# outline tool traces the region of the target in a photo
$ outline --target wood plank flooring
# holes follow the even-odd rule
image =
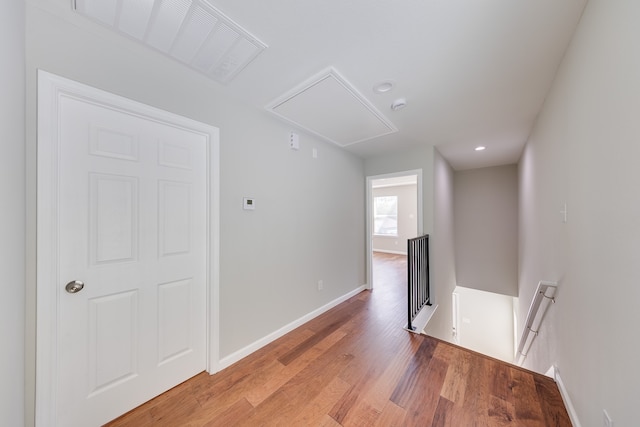
[[[483,426],[572,426],[556,386],[551,379],[430,337],[404,332],[406,295],[404,271],[405,256],[375,253],[375,290],[361,293],[272,343],[229,368],[211,376],[204,372],[111,422],[107,426],[193,426],[445,426],[460,427]]]

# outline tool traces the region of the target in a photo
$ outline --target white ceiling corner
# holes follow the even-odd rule
[[[342,147],[397,132],[397,128],[343,77],[334,68],[329,68],[307,80],[266,106],[267,109],[282,119],[302,129]]]
[[[223,84],[228,83],[262,52],[267,46],[230,18],[204,0],[75,0],[74,6],[76,11],[150,47],[165,54]]]

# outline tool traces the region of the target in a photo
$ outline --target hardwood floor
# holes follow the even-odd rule
[[[223,371],[212,376],[202,373],[108,424],[112,426],[446,426],[572,426],[556,386],[551,379],[433,338],[409,333],[403,330],[405,312],[406,280],[396,267],[404,261],[403,256],[376,254],[376,284],[373,291],[364,291]]]

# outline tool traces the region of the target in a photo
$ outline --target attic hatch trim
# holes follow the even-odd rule
[[[347,147],[354,144],[397,132],[396,126],[388,119],[332,66],[313,76],[267,105],[264,108],[286,122],[341,147]],[[304,117],[305,112],[298,114],[298,110],[293,114],[284,110],[286,105],[308,96],[311,92],[329,79],[343,92],[339,95],[344,97],[353,107],[357,107],[360,111],[354,111],[363,119],[368,122],[371,131],[367,134],[345,139],[328,134],[331,129],[321,129],[322,124],[319,124],[315,117]],[[343,106],[340,101],[333,101],[329,99],[320,99],[317,104],[324,103],[326,108],[322,111],[328,113],[330,109],[334,115],[343,117],[347,121],[351,118],[334,112]],[[354,122],[351,128],[360,129],[366,126],[361,123]],[[313,99],[302,99],[302,103],[313,104]],[[345,121],[343,125],[349,126]],[[312,123],[315,118],[316,122]]]

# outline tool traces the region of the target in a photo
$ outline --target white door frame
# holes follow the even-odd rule
[[[373,216],[372,207],[373,200],[372,191],[372,181],[379,179],[383,179],[399,177],[411,175],[417,175],[417,229],[418,235],[422,235],[423,231],[423,173],[422,169],[411,170],[370,176],[366,176],[366,250],[367,252],[366,257],[367,287],[369,290],[373,289],[373,278],[372,233],[372,214]]]
[[[39,70],[38,74],[37,175],[37,214],[36,313],[36,426],[54,426],[56,421],[55,409],[57,402],[56,390],[58,297],[61,287],[57,269],[58,253],[58,235],[54,225],[58,222],[59,112],[59,100],[65,97],[75,98],[116,110],[201,133],[208,140],[207,175],[208,216],[207,243],[207,323],[206,327],[207,371],[212,374],[219,370],[219,209],[220,202],[219,187],[219,132],[218,128],[180,116],[94,88]]]

